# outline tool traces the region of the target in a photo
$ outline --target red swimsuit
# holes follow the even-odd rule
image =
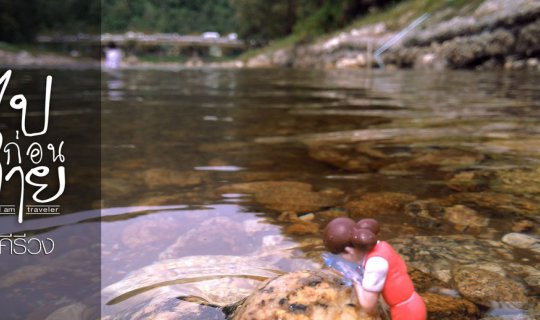
[[[426,307],[421,297],[414,291],[414,287],[412,281],[408,275],[406,265],[401,256],[386,242],[380,240],[368,254],[365,261],[373,257],[380,257],[384,259],[388,262],[388,270],[385,283],[382,292],[383,298],[390,307],[391,315],[391,320],[425,320],[427,317]]]

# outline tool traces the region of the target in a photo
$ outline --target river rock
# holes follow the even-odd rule
[[[510,266],[510,263],[517,263],[512,248],[499,241],[479,239],[468,235],[452,235],[450,236],[427,236],[405,237],[395,238],[389,241],[394,248],[402,255],[410,269],[414,268],[432,276],[448,285],[452,280],[452,270],[456,267],[463,267],[468,266],[478,269],[487,270],[498,273],[502,275],[508,275],[521,278],[534,275],[533,270],[527,270],[527,268],[521,268],[520,274],[516,271],[520,268]]]
[[[468,228],[473,228],[477,229],[479,228],[486,227],[489,223],[489,219],[481,216],[474,210],[462,205],[456,205],[445,209],[444,218],[454,224],[458,230],[462,231]]]
[[[280,188],[285,187],[302,191],[312,191],[312,185],[303,182],[289,181],[259,181],[257,182],[253,182],[237,183],[223,186],[218,188],[217,192],[222,194],[227,193],[238,193],[253,194],[259,191],[271,188]]]
[[[148,187],[153,188],[167,186],[173,186],[182,187],[195,186],[201,184],[202,182],[201,174],[196,172],[180,172],[167,169],[153,168],[145,171],[139,175],[141,179],[145,182]]]
[[[312,234],[316,234],[319,232],[320,228],[318,224],[313,222],[307,221],[303,222],[298,222],[286,227],[284,231],[285,231],[286,234],[299,235]]]
[[[519,308],[527,304],[528,300],[523,286],[509,279],[494,272],[468,267],[456,267],[453,271],[453,279],[459,292],[467,299],[484,307],[492,307],[494,302],[509,304]]]
[[[317,212],[317,217],[318,217],[326,221],[332,220],[332,219],[340,217],[344,217],[348,216],[346,211],[342,209],[333,208],[331,209]]]
[[[415,155],[411,160],[395,163],[385,167],[384,170],[389,171],[398,171],[403,170],[407,171],[429,167],[467,167],[478,163],[484,159],[484,155],[478,152],[456,149],[449,149],[447,150],[443,150],[423,151]]]
[[[91,317],[91,312],[88,307],[83,304],[79,303],[75,303],[68,305],[58,309],[49,315],[45,320],[82,320],[87,319]]]
[[[131,183],[129,179],[113,178],[103,178],[101,181],[101,186],[104,198],[107,199],[124,196],[134,193],[137,189],[137,186]]]
[[[540,204],[525,198],[503,193],[487,192],[464,192],[450,195],[445,199],[451,204],[463,204],[475,208],[475,207],[487,210],[493,214],[500,214],[505,215],[509,213],[526,216],[534,218],[540,208]]]
[[[230,317],[235,320],[265,320],[269,319],[300,320],[314,319],[329,320],[336,320],[355,319],[360,320],[375,319],[365,314],[358,305],[355,296],[351,287],[345,287],[338,276],[329,273],[304,271],[289,273],[270,280],[265,283],[242,303]]]
[[[523,280],[529,287],[530,291],[530,295],[534,296],[534,295],[538,296],[540,293],[540,267],[537,263],[536,267],[531,265],[527,265],[516,263],[510,263],[508,268],[512,268],[514,275],[519,278]]]
[[[304,212],[315,211],[324,208],[335,206],[341,202],[341,195],[329,193],[309,191],[302,188],[289,187],[283,186],[285,187],[272,187],[261,189],[255,193],[255,200],[265,206],[266,208],[278,211],[285,211]]]
[[[517,248],[526,249],[533,251],[540,254],[540,238],[525,234],[521,233],[508,233],[502,237],[502,241],[505,243]]]
[[[524,54],[527,56],[532,56],[536,51],[536,53],[540,51],[540,42],[537,35],[540,33],[540,19],[536,19],[535,21],[520,29],[517,36],[516,47],[516,51]]]
[[[137,220],[126,226],[122,232],[121,240],[124,245],[130,248],[134,248],[152,245],[154,243],[160,242],[167,238],[163,236],[169,234],[174,234],[179,226],[175,220],[168,218],[159,218],[155,220],[147,219]]]
[[[446,183],[448,187],[452,189],[457,191],[464,192],[483,191],[487,187],[490,176],[489,172],[479,171],[464,171],[456,174]]]
[[[375,164],[369,156],[361,152],[357,152],[352,145],[339,144],[337,145],[311,145],[309,151],[309,156],[316,160],[330,165],[337,168],[355,172],[369,172],[377,170]]]
[[[376,192],[372,193],[367,193],[361,196],[360,200],[354,200],[347,202],[345,206],[350,216],[354,218],[375,217],[386,214],[399,213],[403,210],[405,204],[416,200],[416,196],[409,194],[393,192]]]
[[[224,320],[225,318],[224,314],[217,308],[193,302],[187,302],[181,299],[173,298],[169,299],[159,296],[148,302],[112,315],[102,317],[101,320],[118,320],[122,319],[139,320],[153,319],[156,320],[175,320],[180,319],[193,320],[197,319],[212,320]]]
[[[238,254],[255,251],[257,249],[254,241],[245,241],[250,238],[246,233],[244,224],[227,217],[215,217],[205,221],[198,226],[184,233],[178,237],[176,241],[159,255],[160,260],[177,258],[188,255],[192,247],[197,248],[199,254]]]
[[[155,195],[146,197],[142,197],[137,200],[134,205],[137,206],[153,206],[172,205],[176,205],[184,203],[183,197],[187,194],[182,192],[182,195],[177,194],[169,195]]]
[[[440,217],[442,217],[445,209],[441,206],[439,202],[435,200],[416,200],[405,205],[404,210],[406,214],[414,219],[414,224],[421,227],[430,228],[435,228],[440,226],[441,222]]]
[[[537,225],[536,223],[529,219],[519,219],[515,221],[514,220],[512,227],[512,231],[517,232],[530,232],[535,231],[536,227],[537,229]]]
[[[479,311],[475,304],[471,303],[471,302],[461,298],[442,295],[435,293],[428,292],[420,294],[425,303],[428,313],[428,319],[445,320],[461,320],[478,319]]]
[[[522,194],[540,194],[540,165],[539,167],[528,169],[519,169],[499,171],[497,172],[496,177],[491,184],[491,189],[495,191],[503,193]]]

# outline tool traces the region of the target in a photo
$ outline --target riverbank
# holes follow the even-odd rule
[[[403,68],[432,69],[490,69],[494,68],[521,69],[527,68],[539,70],[540,42],[540,2],[532,0],[505,1],[501,0],[470,1],[462,5],[433,8],[433,1],[411,0],[402,3],[384,12],[371,14],[356,23],[348,30],[307,43],[291,45],[264,51],[246,61],[246,67],[340,68],[359,68],[377,65],[372,53],[418,17],[426,13],[431,14],[427,21],[404,37],[400,42],[380,56],[387,66]]]
[[[199,59],[174,62],[163,62],[141,61],[134,57],[129,57],[121,64],[121,69],[154,70],[180,70],[188,68],[268,68],[273,67],[319,69],[362,68],[379,67],[373,53],[417,18],[426,13],[430,17],[417,28],[413,30],[379,57],[387,68],[442,69],[518,69],[540,70],[540,2],[533,0],[517,0],[512,2],[501,0],[448,1],[408,0],[382,11],[370,13],[340,32],[321,36],[310,41],[293,34],[264,48],[248,52],[237,60],[218,62],[205,62]],[[51,53],[34,52],[0,46],[0,65],[24,67],[98,67],[100,62]]]
[[[32,50],[26,50],[21,48],[0,43],[0,66],[13,67],[43,68],[44,67],[48,68],[55,67],[71,68],[92,67],[99,67],[99,62],[88,58],[77,58],[59,54],[54,52],[44,52],[36,49]]]

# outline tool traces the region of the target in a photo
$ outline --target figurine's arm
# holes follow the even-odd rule
[[[354,287],[359,303],[368,314],[373,315],[377,313],[377,305],[379,294],[383,289],[385,284],[389,266],[387,261],[383,258],[379,257],[372,257],[366,261],[364,276],[362,283],[355,282]]]
[[[358,301],[362,308],[367,314],[372,315],[377,315],[378,311],[377,310],[377,305],[379,294],[378,292],[371,292],[364,289],[361,284],[355,282],[354,285],[355,290]]]

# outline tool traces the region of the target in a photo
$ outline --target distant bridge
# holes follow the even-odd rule
[[[131,32],[123,34],[110,34],[94,35],[82,34],[74,35],[38,36],[36,40],[40,44],[49,46],[74,48],[89,47],[104,47],[111,42],[133,54],[144,53],[161,53],[166,55],[207,56],[220,56],[244,51],[247,47],[243,41],[238,39],[226,37],[209,37],[185,35],[161,33],[162,34],[147,34]]]
[[[58,44],[67,43],[84,43],[105,44],[113,42],[121,46],[128,44],[146,45],[150,46],[163,45],[170,45],[190,47],[196,46],[203,47],[217,46],[227,48],[245,49],[245,44],[243,41],[226,37],[208,37],[172,34],[148,34],[128,32],[124,34],[102,34],[102,36],[81,34],[77,35],[41,36],[36,37],[39,43],[54,43]]]

